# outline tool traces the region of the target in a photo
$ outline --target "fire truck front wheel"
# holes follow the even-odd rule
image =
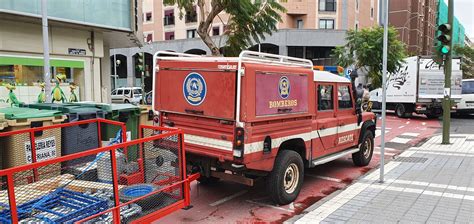
[[[283,150],[278,154],[274,164],[275,164],[273,169],[267,178],[267,187],[269,192],[272,199],[276,204],[283,205],[288,204],[295,200],[299,193],[303,182],[304,174],[304,168],[303,161],[301,157],[297,152],[289,150]]]
[[[365,166],[369,164],[371,160],[373,154],[374,144],[374,138],[373,134],[370,130],[366,129],[363,136],[362,141],[360,144],[358,152],[352,154],[352,159],[355,165],[358,166]]]

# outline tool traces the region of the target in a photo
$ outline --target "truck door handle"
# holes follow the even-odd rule
[[[204,114],[204,111],[200,110],[185,109],[185,112],[188,113],[202,115]]]

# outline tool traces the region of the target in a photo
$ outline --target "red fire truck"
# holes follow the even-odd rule
[[[268,191],[276,204],[287,204],[295,200],[300,191],[304,176],[304,170],[351,154],[355,166],[365,166],[370,162],[373,153],[376,122],[376,117],[373,113],[361,112],[356,103],[353,84],[345,78],[323,71],[313,71],[313,63],[309,60],[243,50],[239,57],[208,57],[166,52],[158,52],[154,58],[155,64],[153,86],[154,95],[153,106],[160,125],[184,129],[188,166],[188,171],[201,173],[200,183],[207,183],[221,179],[234,181],[252,186],[256,180],[261,178],[267,181]]]

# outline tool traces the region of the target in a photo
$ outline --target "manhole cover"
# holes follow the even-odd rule
[[[394,161],[400,162],[417,163],[423,163],[427,161],[428,159],[429,158],[419,157],[397,157]]]

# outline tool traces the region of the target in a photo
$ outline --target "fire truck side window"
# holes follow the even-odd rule
[[[341,109],[347,109],[352,108],[352,102],[350,93],[349,88],[347,85],[341,85],[343,86],[338,86],[338,108]]]
[[[318,110],[321,111],[328,110],[332,110],[334,109],[333,92],[333,86],[331,85],[319,85],[318,88]]]

